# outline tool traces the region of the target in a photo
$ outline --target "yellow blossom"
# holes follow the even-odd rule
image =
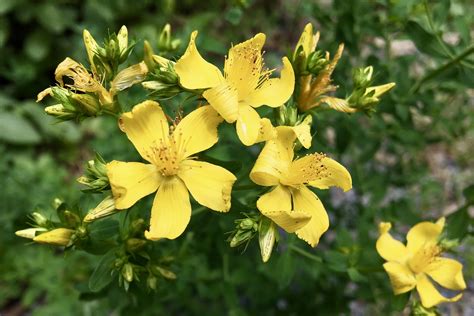
[[[337,186],[346,191],[352,188],[352,180],[348,171],[337,162],[323,154],[315,153],[294,160],[294,142],[298,138],[303,145],[311,144],[311,137],[306,123],[297,128],[285,126],[277,126],[277,138],[267,141],[254,166],[250,173],[252,181],[263,186],[272,186],[271,191],[261,196],[257,202],[257,207],[263,215],[271,219],[286,231],[290,233],[295,232],[299,238],[307,242],[313,247],[317,245],[321,236],[329,228],[329,220],[325,208],[317,196],[306,186],[310,186],[325,190],[331,186]]]
[[[269,127],[268,118],[261,119],[255,108],[265,105],[272,107],[279,107],[289,99],[293,92],[295,79],[291,64],[287,58],[283,58],[283,67],[280,78],[269,78],[272,71],[264,68],[262,50],[265,40],[265,35],[261,33],[246,41],[234,46],[230,49],[224,65],[224,74],[215,66],[203,59],[196,47],[195,42],[197,31],[191,34],[189,45],[185,53],[176,63],[175,70],[179,77],[181,85],[188,89],[206,89],[202,95],[216,111],[229,123],[236,123],[237,134],[242,143],[248,146],[267,139],[262,139],[261,134],[272,134],[262,130]]]
[[[159,104],[153,101],[145,101],[135,106],[131,112],[124,113],[119,120],[119,126],[133,144],[139,153],[148,163],[113,161],[107,164],[107,172],[115,201],[115,207],[120,210],[129,208],[142,198],[156,191],[151,214],[150,229],[144,233],[146,238],[152,240],[163,238],[174,239],[181,235],[190,221],[191,207],[188,190],[198,203],[218,212],[227,212],[230,208],[230,195],[232,186],[236,179],[234,175],[222,167],[194,159],[193,155],[209,148],[218,141],[217,127],[223,120],[209,105],[198,108],[183,118],[176,126],[169,127],[165,114]]]
[[[440,294],[435,285],[436,284],[448,289],[455,290],[462,290],[467,288],[462,273],[462,264],[456,260],[440,256],[442,251],[438,244],[439,238],[444,226],[445,219],[441,218],[436,223],[426,222],[419,223],[410,229],[407,235],[407,245],[393,238],[389,232],[391,228],[391,223],[381,223],[379,226],[380,236],[376,244],[376,248],[380,256],[387,261],[383,266],[389,276],[395,295],[401,294],[410,291],[416,287],[423,306],[428,308],[444,302],[453,302],[459,300],[463,294],[461,293],[451,298],[447,298]]]

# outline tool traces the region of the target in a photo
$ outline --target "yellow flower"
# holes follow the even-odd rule
[[[268,118],[261,119],[255,108],[265,105],[272,107],[279,107],[289,99],[293,92],[295,79],[291,64],[287,58],[283,58],[283,67],[280,78],[269,78],[272,71],[264,69],[262,50],[265,40],[265,35],[260,33],[250,39],[231,48],[225,61],[224,74],[215,66],[204,60],[196,48],[195,42],[197,31],[191,34],[190,41],[186,52],[176,63],[175,70],[179,77],[181,85],[188,89],[207,89],[202,95],[216,111],[229,123],[236,123],[237,134],[242,143],[248,146],[265,139],[259,139],[259,133],[271,134],[261,130],[269,127]]]
[[[145,196],[157,191],[152,207],[150,229],[145,232],[145,238],[153,240],[163,238],[174,239],[181,235],[190,221],[191,207],[188,190],[198,203],[216,211],[225,212],[230,209],[230,194],[232,186],[236,179],[234,175],[222,167],[196,160],[191,156],[212,147],[218,140],[217,127],[223,120],[210,106],[204,106],[192,112],[181,120],[176,127],[169,127],[166,116],[157,102],[151,101],[145,101],[135,106],[131,112],[124,113],[119,120],[119,126],[133,144],[139,153],[148,163],[113,161],[107,164],[107,172],[115,201],[115,207],[120,210],[129,208]]]
[[[325,190],[331,186],[339,186],[345,191],[352,188],[352,180],[350,174],[342,165],[323,154],[315,153],[294,160],[294,141],[298,138],[303,145],[308,144],[309,128],[304,128],[304,123],[300,126],[295,127],[281,126],[277,127],[277,138],[267,141],[250,174],[252,181],[260,185],[274,187],[271,191],[261,196],[257,202],[257,207],[263,215],[271,219],[286,231],[290,233],[295,232],[299,238],[307,242],[313,247],[317,245],[321,236],[329,228],[329,219],[324,207],[319,198],[306,186],[310,186]]]
[[[451,298],[446,298],[440,294],[433,283],[433,281],[443,287],[453,290],[462,290],[467,288],[462,273],[462,264],[453,259],[442,257],[440,255],[442,250],[437,243],[444,226],[445,219],[441,218],[436,223],[426,222],[419,223],[410,229],[407,235],[407,246],[393,238],[389,232],[391,228],[391,223],[381,223],[379,227],[380,236],[376,244],[376,248],[381,257],[388,261],[383,266],[389,276],[395,295],[404,293],[416,288],[421,299],[422,305],[427,308],[445,302],[453,302],[459,300],[463,294],[461,293]]]

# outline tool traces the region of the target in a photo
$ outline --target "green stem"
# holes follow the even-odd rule
[[[297,253],[302,256],[312,260],[318,263],[322,263],[323,261],[323,259],[322,258],[304,250],[290,243],[289,248],[290,249],[296,253]]]
[[[417,92],[425,82],[430,80],[455,65],[463,59],[468,56],[472,53],[474,52],[474,44],[472,44],[459,54],[453,59],[440,66],[424,76],[424,77],[417,81],[413,87],[410,91],[409,94],[413,94]]]

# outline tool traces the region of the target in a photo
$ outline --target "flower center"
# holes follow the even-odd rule
[[[297,185],[306,184],[310,182],[326,178],[330,176],[330,173],[328,169],[322,162],[326,155],[317,153],[314,153],[303,157],[292,162],[285,175],[281,180],[281,183],[287,185]]]
[[[441,252],[441,248],[434,244],[430,245],[425,245],[420,248],[408,261],[408,265],[414,273],[419,273],[423,272],[430,263],[432,263]]]
[[[180,161],[178,154],[177,145],[175,139],[170,135],[167,141],[162,141],[156,146],[152,147],[154,162],[157,167],[158,171],[164,176],[169,176],[176,175],[179,169]]]

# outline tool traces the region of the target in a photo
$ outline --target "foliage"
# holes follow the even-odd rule
[[[0,310],[5,313],[32,311],[35,315],[116,313],[166,314],[197,314],[204,310],[211,315],[219,315],[226,311],[231,315],[288,313],[297,314],[330,314],[362,311],[368,314],[384,314],[403,309],[409,297],[393,296],[375,248],[378,221],[392,221],[400,232],[423,219],[434,219],[447,214],[447,231],[450,238],[464,241],[460,255],[472,253],[472,172],[474,163],[469,150],[474,144],[472,33],[474,8],[469,1],[339,1],[304,2],[281,1],[277,4],[263,1],[137,1],[132,6],[126,1],[72,1],[50,0],[37,2],[4,0],[0,4],[0,65],[0,170],[2,230],[0,234]],[[108,161],[115,159],[132,161],[137,158],[124,138],[115,136],[116,124],[113,119],[102,117],[79,124],[68,122],[56,124],[32,100],[41,89],[52,84],[54,68],[66,55],[85,63],[86,56],[82,48],[81,31],[86,27],[99,40],[126,23],[136,43],[130,64],[137,63],[143,54],[141,40],[148,39],[152,47],[169,57],[182,55],[160,46],[160,31],[167,22],[171,23],[175,35],[185,44],[191,30],[200,29],[200,51],[214,57],[225,55],[230,38],[235,44],[261,30],[269,36],[265,59],[271,66],[278,65],[277,57],[292,49],[306,21],[314,22],[321,35],[319,46],[330,52],[336,51],[338,43],[345,43],[346,52],[333,74],[334,83],[342,85],[337,97],[348,98],[353,87],[347,81],[353,68],[373,65],[375,82],[397,82],[397,87],[383,99],[371,116],[322,111],[315,117],[313,146],[344,164],[353,176],[353,189],[348,195],[334,189],[319,194],[330,214],[331,228],[314,251],[292,235],[284,235],[268,263],[261,263],[258,243],[251,242],[243,255],[241,248],[230,249],[223,233],[232,230],[235,220],[241,220],[239,204],[226,217],[196,209],[187,231],[177,242],[148,245],[158,256],[160,271],[150,274],[157,279],[131,283],[128,293],[116,286],[120,270],[110,269],[113,258],[121,249],[98,255],[52,250],[46,246],[33,247],[14,235],[14,231],[24,228],[28,213],[39,209],[49,215],[48,219],[58,221],[53,198],[58,197],[84,213],[98,204],[104,196],[90,195],[81,200],[75,179],[84,173],[85,163],[98,152]],[[105,242],[110,229],[116,230],[120,222],[118,245],[133,238],[132,223],[144,215],[136,211],[151,209],[143,200],[134,210],[103,220],[96,239]],[[207,158],[228,162],[228,170],[251,167],[257,155],[241,155],[237,164],[230,148],[209,151]],[[132,88],[123,104],[135,104],[140,92]],[[251,193],[242,191],[242,200],[250,203]],[[156,291],[146,290],[154,281]],[[142,259],[132,257],[134,264]],[[185,45],[177,47],[181,54]]]

